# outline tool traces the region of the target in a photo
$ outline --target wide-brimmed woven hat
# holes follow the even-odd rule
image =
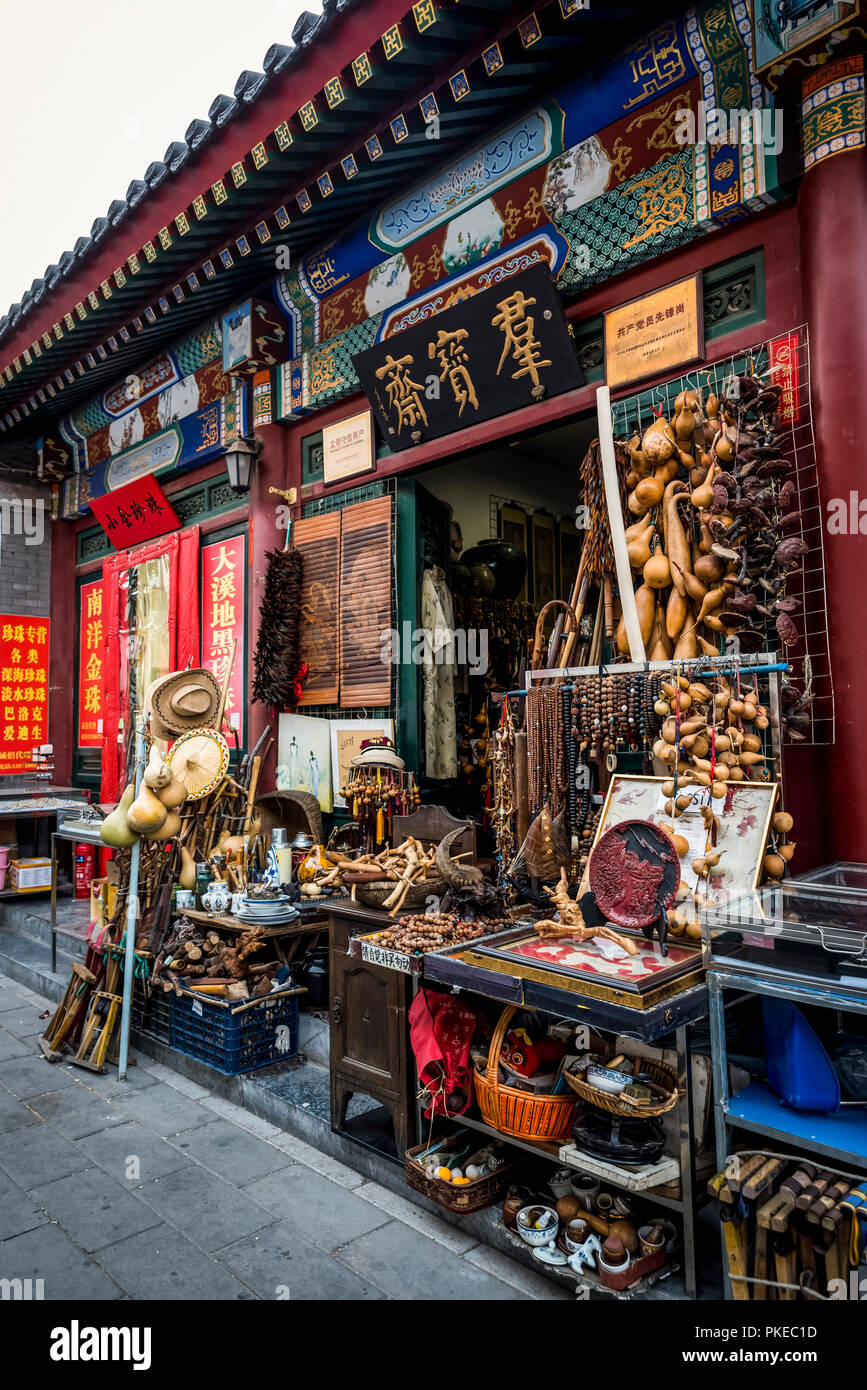
[[[362,741],[360,753],[351,760],[351,767],[380,766],[386,766],[401,770],[405,767],[404,761],[398,757],[392,740],[386,736],[378,736]]]
[[[170,740],[194,729],[206,727],[212,724],[218,712],[221,695],[220,688],[213,674],[202,667],[175,672],[157,679],[149,686],[145,699],[145,712],[150,720],[152,734],[156,737]]]

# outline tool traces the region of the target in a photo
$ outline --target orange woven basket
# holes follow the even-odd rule
[[[476,1073],[474,1078],[477,1103],[485,1122],[502,1133],[518,1138],[556,1142],[565,1140],[570,1137],[576,1102],[572,1096],[541,1095],[504,1086],[498,1081],[497,1072],[500,1051],[509,1022],[518,1010],[513,1006],[507,1006],[499,1019],[490,1044],[486,1073]]]

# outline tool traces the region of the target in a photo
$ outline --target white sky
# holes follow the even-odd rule
[[[20,3],[2,0],[2,62],[0,66],[0,185],[3,211],[0,215],[0,316],[81,235],[88,235],[93,221],[162,155],[173,140],[181,140],[192,118],[204,117],[217,93],[232,95],[238,75],[246,69],[262,72],[265,53],[272,43],[291,44],[291,30],[302,11],[320,12],[319,0],[150,0],[141,5],[124,0],[36,0]]]

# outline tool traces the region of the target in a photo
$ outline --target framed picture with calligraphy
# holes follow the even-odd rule
[[[481,292],[352,357],[353,364],[391,451],[406,449],[561,394],[582,385],[584,378],[547,263],[530,267],[497,286]]]
[[[557,539],[553,515],[542,511],[537,511],[531,516],[533,605],[537,612],[546,604],[559,595],[559,573]]]
[[[606,312],[604,316],[605,378],[610,389],[614,391],[637,382],[702,361],[705,353],[701,273],[697,272],[682,280],[646,294]]]

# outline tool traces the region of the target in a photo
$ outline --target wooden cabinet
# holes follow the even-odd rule
[[[377,930],[386,919],[386,914],[348,905],[329,909],[331,1008],[330,1032],[331,1128],[336,1131],[345,1130],[347,1106],[354,1092],[372,1097],[392,1112],[398,1157],[402,1158],[410,1143],[411,1118],[409,1053],[407,1011],[410,999],[410,981],[406,975],[350,957],[347,952],[352,935]]]

